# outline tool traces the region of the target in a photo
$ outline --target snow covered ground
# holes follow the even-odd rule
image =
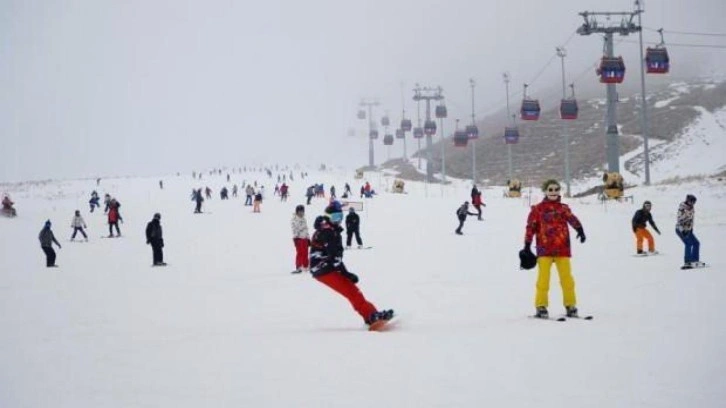
[[[529,199],[503,199],[500,187],[485,189],[484,222],[469,217],[462,236],[455,236],[455,208],[468,198],[470,185],[463,181],[444,187],[408,182],[404,196],[385,192],[392,179],[372,172],[365,175],[381,194],[363,203],[362,237],[371,250],[345,252],[346,264],[360,276],[363,293],[380,308],[394,308],[400,317],[394,332],[369,333],[345,300],[307,275],[291,275],[294,257],[289,222],[295,205],[304,202],[304,187],[318,181],[341,190],[347,180],[356,192],[362,181],[353,179],[353,172],[310,172],[309,178],[291,183],[291,200],[285,204],[270,195],[275,183],[262,173],[237,174],[232,181],[263,182],[269,197],[257,215],[238,198],[220,202],[217,191],[226,183],[222,176],[205,176],[202,182],[187,176],[163,177],[165,189],[158,189],[158,178],[103,179],[98,188],[94,180],[64,181],[11,187],[20,217],[0,220],[0,407],[338,407],[637,407],[719,407],[726,398],[726,322],[721,315],[726,263],[716,254],[726,235],[726,185],[717,181],[633,189],[636,203],[599,203],[593,198],[568,201],[586,229],[587,243],[573,243],[573,268],[581,313],[595,315],[594,321],[549,322],[531,319],[536,271],[518,271],[517,251],[521,248]],[[674,233],[676,208],[688,192],[697,195],[695,232],[702,242],[702,258],[711,268],[681,271],[683,246]],[[645,198],[653,202],[654,219],[664,234],[655,239],[661,256],[637,259],[629,220]],[[101,239],[107,232],[103,212],[88,214],[87,200],[92,189],[118,197],[124,221],[121,239]],[[158,210],[164,230],[166,268],[151,268],[151,250],[145,243],[144,226]],[[64,248],[58,250],[58,269],[47,269],[36,236],[47,218]],[[69,243],[71,216],[79,208],[89,224],[89,243]],[[191,189],[210,185],[215,198],[205,203],[205,215],[192,215]],[[549,312],[562,313],[559,279],[553,273]],[[325,206],[324,199],[315,199],[306,212],[309,225]]]

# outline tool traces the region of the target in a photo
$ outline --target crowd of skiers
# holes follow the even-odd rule
[[[345,297],[367,325],[393,317],[393,310],[380,310],[367,300],[358,287],[359,277],[348,269],[343,260],[344,249],[352,247],[354,237],[358,248],[364,247],[360,232],[360,218],[354,208],[349,207],[345,216],[344,204],[337,199],[335,186],[330,186],[328,204],[323,214],[314,219],[312,234],[305,219],[306,205],[296,205],[291,222],[292,235],[295,252],[295,273],[309,272],[315,279]],[[527,217],[522,248],[519,252],[521,267],[525,269],[537,268],[534,303],[536,318],[548,318],[550,275],[553,264],[557,270],[562,291],[562,300],[566,317],[578,317],[577,299],[570,259],[572,255],[569,227],[576,231],[576,239],[582,243],[586,242],[585,228],[569,207],[561,201],[561,186],[557,180],[549,179],[542,184],[543,200],[532,206]],[[684,261],[682,269],[688,269],[705,265],[700,260],[700,243],[693,231],[696,199],[694,195],[688,194],[678,208],[675,232],[684,245]],[[661,235],[652,215],[653,204],[646,200],[632,217],[631,225],[635,240],[635,254],[641,256],[657,254],[655,240],[648,227]],[[160,221],[162,215],[156,212],[146,228],[146,243],[152,247],[153,266],[165,265],[163,258],[164,241]],[[471,205],[477,212],[470,211],[470,202],[466,201],[457,208],[456,214],[459,224],[455,231],[456,235],[463,235],[463,225],[468,216],[475,216],[482,221],[482,207],[486,207],[482,198],[482,193],[475,184],[470,193]],[[105,193],[103,203],[109,229],[108,237],[121,236],[119,225],[124,220],[119,211],[121,204],[117,199]],[[55,268],[56,254],[52,244],[61,247],[47,220],[39,235],[41,247],[46,256],[46,266]],[[256,182],[242,185],[246,197],[244,205],[253,207],[253,212],[259,212],[265,189]],[[87,225],[78,209],[71,220],[71,242],[80,234],[88,242]],[[202,212],[202,203],[211,197],[211,188],[192,190],[192,200],[196,202],[195,213]],[[323,184],[313,184],[305,190],[308,205],[314,197],[325,197],[326,191]],[[290,194],[283,175],[282,182],[275,185],[275,195],[285,202]],[[92,191],[89,203],[91,213],[101,206],[98,192]],[[372,197],[375,193],[367,181],[360,189],[361,197]],[[14,210],[14,203],[5,194],[2,201],[3,211]],[[352,196],[350,185],[346,182],[342,198]],[[228,199],[228,188],[224,186],[220,191],[220,199]],[[235,184],[232,189],[232,197],[237,197],[238,188]],[[343,231],[347,233],[343,244]]]

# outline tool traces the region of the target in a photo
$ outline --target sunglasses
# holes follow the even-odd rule
[[[560,192],[561,188],[559,187],[549,187],[547,190],[547,192]]]

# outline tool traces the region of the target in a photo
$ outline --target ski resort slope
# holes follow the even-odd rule
[[[530,199],[503,199],[501,187],[484,189],[484,222],[469,216],[461,236],[454,235],[456,207],[469,198],[470,183],[461,181],[445,187],[408,182],[405,194],[386,193],[393,179],[376,173],[365,174],[379,194],[363,203],[361,218],[362,238],[371,250],[345,252],[345,262],[360,278],[360,289],[380,308],[394,308],[399,316],[395,330],[383,333],[370,332],[344,299],[306,274],[291,275],[295,259],[289,224],[295,205],[303,203],[305,187],[319,181],[342,192],[346,180],[356,192],[364,180],[354,180],[352,171],[313,172],[303,181],[296,170],[288,203],[272,196],[275,182],[262,173],[234,174],[232,180],[264,183],[268,194],[259,215],[243,205],[243,197],[220,202],[218,192],[226,183],[223,176],[205,176],[201,182],[185,176],[164,177],[164,190],[158,188],[158,179],[131,178],[70,181],[17,185],[10,188],[20,216],[0,220],[0,407],[464,407],[719,407],[726,398],[726,322],[722,315],[725,263],[718,253],[726,236],[726,186],[715,180],[686,185],[633,188],[634,203],[599,203],[593,198],[566,200],[585,227],[586,243],[573,242],[573,268],[580,312],[595,315],[594,321],[543,321],[531,319],[536,271],[519,271],[517,252],[521,248]],[[683,246],[674,233],[677,206],[688,192],[697,196],[695,231],[701,242],[701,258],[710,268],[681,271]],[[647,199],[653,202],[653,216],[663,235],[655,235],[659,256],[637,259],[630,221],[633,213]],[[101,239],[108,233],[103,212],[88,213],[87,201],[93,188],[120,200],[123,238]],[[144,229],[154,212],[162,213],[167,268],[151,268],[151,248],[145,244]],[[47,218],[63,248],[57,251],[59,268],[46,269],[37,236]],[[69,242],[73,210],[80,209],[89,226],[89,243]],[[215,196],[204,203],[204,214],[192,214],[191,189],[209,185]],[[563,314],[558,277],[553,270],[550,294],[550,314]],[[325,199],[314,199],[306,214],[309,225],[325,206]],[[542,199],[535,191],[531,203]]]

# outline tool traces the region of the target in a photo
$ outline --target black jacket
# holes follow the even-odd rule
[[[159,220],[154,219],[148,223],[146,229],[146,235],[147,243],[154,244],[159,244],[163,247],[163,241],[162,228]]]
[[[646,228],[646,223],[648,223],[652,226],[655,231],[659,231],[652,218],[650,211],[645,211],[644,209],[640,209],[636,211],[632,220],[632,227],[634,232],[638,228]]]
[[[357,213],[353,212],[349,212],[349,214],[347,215],[345,220],[346,224],[346,230],[349,232],[358,231],[359,227],[360,219]]]
[[[456,212],[457,216],[460,221],[464,221],[466,219],[467,215],[476,215],[478,214],[474,213],[468,211],[469,206],[464,204],[458,208]]]
[[[335,271],[340,271],[345,269],[342,260],[344,249],[341,233],[343,230],[340,226],[327,223],[316,230],[311,239],[310,256],[310,271],[313,276],[320,276]]]

